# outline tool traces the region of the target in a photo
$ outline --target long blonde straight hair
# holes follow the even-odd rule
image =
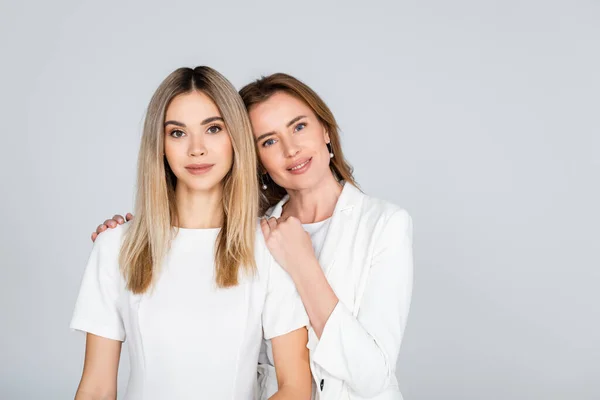
[[[120,265],[129,290],[137,294],[146,292],[153,284],[169,249],[178,215],[175,198],[176,177],[170,168],[164,155],[164,125],[166,111],[170,103],[176,96],[198,90],[206,95],[217,105],[231,139],[233,150],[233,161],[232,168],[223,180],[223,224],[215,244],[216,283],[220,287],[237,286],[240,269],[250,272],[255,272],[254,244],[258,211],[258,189],[256,153],[250,122],[243,102],[233,85],[223,76],[215,70],[205,66],[193,68],[180,68],[169,75],[160,85],[151,99],[146,114],[138,160],[137,187],[135,210],[136,216],[126,234],[120,253]]]
[[[314,113],[329,134],[330,142],[334,157],[330,162],[330,169],[335,178],[358,187],[353,175],[353,168],[345,158],[342,149],[338,125],[332,112],[319,95],[306,84],[294,77],[283,73],[277,73],[261,78],[244,86],[239,92],[243,100],[248,112],[255,106],[267,100],[275,93],[284,92],[304,102]],[[263,183],[268,187],[262,192],[259,211],[262,215],[266,210],[279,202],[287,193],[285,189],[270,179]],[[261,176],[263,171],[261,166],[257,171],[257,175]]]

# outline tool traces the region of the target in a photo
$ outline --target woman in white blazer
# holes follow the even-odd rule
[[[268,208],[262,226],[267,245],[274,257],[294,280],[310,319],[308,347],[310,351],[311,368],[316,386],[315,398],[328,400],[349,399],[401,399],[395,372],[399,352],[411,300],[413,271],[412,242],[412,221],[408,213],[398,206],[365,195],[356,187],[350,166],[343,157],[337,124],[329,108],[315,92],[298,80],[286,74],[274,74],[249,84],[240,91],[249,113],[261,166],[260,176],[263,194],[263,209]],[[266,345],[267,364],[261,368],[266,377],[266,397],[276,388],[269,345]]]
[[[249,84],[240,91],[249,113],[260,163],[259,172],[262,196],[262,210],[266,216],[261,224],[267,245],[277,262],[290,274],[302,299],[310,320],[308,345],[313,377],[313,398],[327,400],[357,400],[361,399],[402,400],[395,373],[398,356],[411,301],[413,273],[412,238],[412,219],[405,210],[391,203],[367,196],[359,190],[342,152],[337,124],[330,110],[320,97],[305,84],[286,74],[274,74]],[[266,399],[277,390],[271,342],[264,340],[259,369],[260,399]],[[123,221],[120,215],[98,227],[98,233]]]

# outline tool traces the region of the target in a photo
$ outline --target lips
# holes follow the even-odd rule
[[[292,171],[300,169],[309,163],[312,159],[313,158],[305,158],[296,162],[291,166],[287,168],[288,171]]]
[[[200,175],[206,173],[210,171],[214,165],[215,164],[190,164],[185,167],[187,171],[194,175]]]
[[[312,156],[311,158],[307,158],[301,159],[296,162],[287,168],[288,172],[295,175],[302,174],[308,170],[310,168],[312,160]]]

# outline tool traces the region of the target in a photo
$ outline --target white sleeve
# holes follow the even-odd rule
[[[94,244],[85,270],[70,327],[71,329],[89,333],[110,339],[125,341],[125,330],[118,303],[119,298],[122,291],[122,281],[120,273],[118,260],[121,244],[121,232],[124,227],[120,226],[112,230],[107,231],[99,235]]]
[[[393,379],[411,301],[413,277],[412,229],[412,219],[405,210],[394,212],[385,224],[375,248],[367,282],[357,317],[342,304],[338,303],[328,320],[312,354],[312,360],[330,374],[346,382],[351,390],[363,397],[372,397],[385,390]]]
[[[269,253],[270,264],[269,271],[269,278],[267,284],[267,293],[262,315],[263,330],[265,339],[269,339],[286,334],[302,327],[308,326],[309,320],[303,304],[293,281],[287,272],[280,267],[275,261]]]

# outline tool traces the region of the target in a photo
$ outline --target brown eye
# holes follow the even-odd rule
[[[179,130],[174,130],[170,132],[169,135],[174,138],[180,138],[184,136],[186,134],[183,131]]]
[[[215,125],[208,128],[207,133],[214,134],[218,133],[222,130],[220,126],[216,125]]]

